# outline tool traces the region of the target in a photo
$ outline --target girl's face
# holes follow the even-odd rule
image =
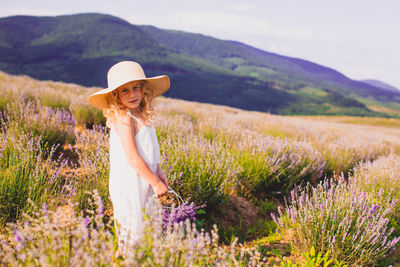
[[[134,109],[138,108],[141,102],[143,96],[142,89],[140,86],[140,81],[133,81],[131,82],[126,84],[117,89],[117,92],[122,104],[130,109]]]

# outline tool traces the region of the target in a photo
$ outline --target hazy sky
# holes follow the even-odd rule
[[[377,79],[400,88],[400,0],[338,0],[332,1],[310,0],[256,0],[252,1],[218,0],[187,1],[181,0],[154,1],[118,0],[111,1],[99,0],[94,1],[74,0],[63,1],[45,0],[0,0],[0,17],[15,15],[57,15],[96,12],[118,16],[134,24],[145,24],[167,29],[173,29],[205,34],[221,39],[237,40],[264,50],[283,55],[305,59],[337,70],[352,79]]]

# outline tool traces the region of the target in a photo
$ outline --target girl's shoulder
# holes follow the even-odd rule
[[[122,113],[123,114],[119,114],[116,116],[114,121],[113,124],[114,129],[118,131],[121,127],[126,127],[133,128],[135,127],[134,124],[135,123],[129,115],[125,113],[126,114]]]
[[[132,124],[131,117],[126,113],[121,113],[120,115],[119,113],[117,117],[116,115],[116,123],[120,123],[128,125],[131,125]]]
[[[139,124],[144,126],[148,126],[151,122],[150,120],[146,120],[145,116],[141,115],[143,114],[137,115],[133,115],[132,113],[128,112],[127,111],[128,116],[129,116],[136,122],[134,123],[139,123]]]

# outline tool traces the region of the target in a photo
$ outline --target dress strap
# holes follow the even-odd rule
[[[129,116],[135,119],[143,126],[143,123],[132,114],[131,113],[128,109],[127,113]]]

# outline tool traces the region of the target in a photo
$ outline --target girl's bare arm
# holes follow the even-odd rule
[[[156,187],[158,183],[162,183],[155,173],[153,173],[138,152],[135,139],[132,131],[133,127],[133,123],[130,117],[124,114],[116,123],[116,131],[121,141],[124,151],[129,163],[138,173],[141,176],[148,180],[150,184],[154,187]]]
[[[157,164],[157,169],[156,173],[159,179],[164,182],[164,183],[168,188],[168,181],[166,176],[162,170],[159,164]]]

